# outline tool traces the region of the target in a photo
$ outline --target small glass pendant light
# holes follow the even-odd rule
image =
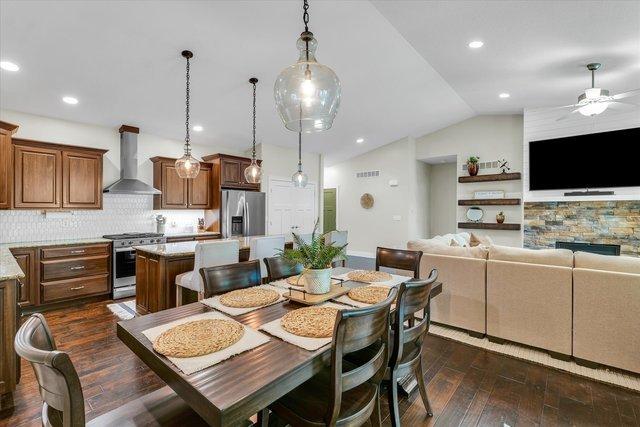
[[[185,111],[186,115],[186,119],[185,123],[186,127],[186,132],[184,150],[184,155],[175,162],[175,166],[178,176],[181,178],[191,179],[196,177],[200,170],[200,161],[191,155],[190,136],[189,113],[190,115],[190,59],[194,56],[191,51],[186,50],[182,51],[182,55],[186,60],[186,106]]]
[[[298,168],[297,172],[293,174],[292,179],[294,186],[298,188],[303,188],[307,186],[308,180],[308,176],[302,171],[301,148],[301,144],[302,134],[303,133],[299,132],[299,155]]]
[[[253,133],[252,156],[252,160],[250,165],[244,170],[244,174],[246,182],[256,184],[261,182],[262,172],[261,167],[257,164],[256,155],[256,85],[259,79],[252,77],[249,81],[253,86]]]
[[[303,20],[305,29],[296,43],[301,55],[296,63],[284,69],[277,78],[274,87],[274,96],[278,112],[284,124],[287,129],[296,132],[310,133],[323,131],[331,128],[340,103],[341,91],[340,81],[332,69],[317,62],[315,55],[318,43],[308,28],[309,17],[308,10],[308,0],[304,0],[303,13]]]

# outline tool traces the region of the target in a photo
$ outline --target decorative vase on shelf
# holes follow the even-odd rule
[[[496,216],[496,220],[498,224],[500,224],[504,223],[505,219],[505,216],[503,212],[501,210]]]
[[[470,176],[476,176],[478,173],[479,167],[478,163],[479,157],[475,156],[470,156],[472,157],[469,157],[466,164],[467,164],[467,169]]]
[[[305,291],[311,294],[324,294],[330,292],[332,267],[322,269],[307,269],[302,273],[302,277],[304,277],[304,283]]]

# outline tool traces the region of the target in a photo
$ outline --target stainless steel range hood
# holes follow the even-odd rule
[[[120,134],[120,155],[121,177],[118,181],[110,185],[103,190],[104,193],[125,194],[161,194],[161,191],[137,179],[138,158],[137,157],[137,137],[140,130],[134,126],[122,125],[119,130]]]

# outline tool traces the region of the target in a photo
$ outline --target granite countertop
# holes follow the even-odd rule
[[[206,231],[195,231],[193,232],[188,232],[172,233],[168,232],[164,234],[164,237],[170,238],[175,237],[180,237],[201,236],[211,236],[220,235],[220,233],[218,232]]]
[[[101,238],[85,238],[83,239],[47,240],[43,241],[17,242],[12,243],[0,244],[0,280],[11,280],[25,277],[25,276],[10,251],[11,248],[23,248],[49,246],[59,246],[96,243],[110,243],[112,240]]]
[[[193,255],[195,254],[195,248],[197,244],[203,242],[202,240],[200,241],[195,241],[179,242],[153,245],[135,246],[133,248],[140,251],[167,257],[175,257]],[[250,240],[256,237],[263,237],[261,236],[248,236],[246,237],[232,237],[224,239],[211,239],[216,241],[233,240],[239,241],[239,249],[248,249],[249,247]]]

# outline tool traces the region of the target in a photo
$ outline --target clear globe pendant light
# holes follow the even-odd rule
[[[184,155],[180,158],[176,160],[175,164],[176,172],[180,178],[193,179],[199,174],[200,168],[200,161],[191,154],[189,121],[190,117],[190,59],[194,56],[191,51],[186,50],[182,52],[182,56],[186,59],[186,103],[185,114],[186,118],[185,122],[186,130],[184,151]]]
[[[299,138],[299,152],[298,171],[293,174],[292,179],[293,186],[299,188],[303,188],[307,186],[308,180],[308,176],[302,171],[301,148],[302,132],[298,132]]]
[[[253,86],[253,133],[252,156],[252,160],[250,165],[244,170],[244,174],[246,182],[256,184],[261,182],[262,172],[261,167],[257,164],[256,155],[256,85],[259,79],[252,77],[249,81]]]
[[[339,79],[332,69],[317,62],[315,55],[318,43],[308,28],[309,17],[308,12],[308,1],[304,0],[303,13],[303,20],[306,28],[296,43],[301,55],[296,63],[284,69],[277,78],[274,87],[274,95],[277,109],[286,129],[296,132],[310,133],[323,131],[331,128],[339,107],[341,94],[341,88]]]

